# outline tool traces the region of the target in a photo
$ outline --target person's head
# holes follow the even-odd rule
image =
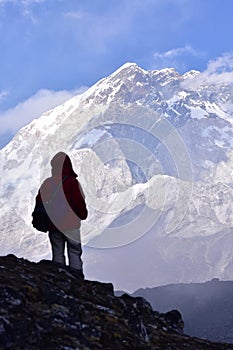
[[[52,171],[52,175],[58,175],[62,177],[65,176],[72,176],[77,177],[77,174],[74,172],[70,158],[65,152],[59,152],[52,158],[51,163]]]

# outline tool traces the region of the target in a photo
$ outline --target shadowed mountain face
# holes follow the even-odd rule
[[[213,279],[212,281],[204,283],[197,283],[170,285],[154,288],[140,289],[136,291],[131,295],[135,296],[139,296],[143,297],[150,302],[153,308],[161,312],[165,312],[173,308],[178,309],[181,313],[183,317],[185,326],[184,329],[185,333],[190,335],[207,339],[214,341],[233,343],[233,324],[232,320],[233,310],[233,301],[232,297],[233,293],[233,281],[220,281],[217,279]]]
[[[232,84],[215,84],[199,78],[201,73],[193,71],[180,76],[174,69],[146,71],[134,64],[126,64],[114,73],[98,82],[84,93],[51,110],[20,130],[14,138],[0,153],[1,192],[0,197],[0,225],[2,229],[0,240],[0,254],[5,255],[10,253],[36,261],[50,258],[50,252],[47,236],[32,229],[31,218],[35,196],[41,183],[50,173],[50,159],[60,150],[67,152],[71,158],[85,193],[89,216],[82,224],[82,242],[84,246],[85,272],[88,277],[104,281],[111,279],[116,289],[131,291],[144,287],[184,282],[199,282],[218,277],[225,280],[233,278],[233,239],[232,230],[233,224],[232,151],[233,141]]]
[[[0,258],[0,349],[11,349],[36,350],[45,348],[54,350],[75,349],[87,350],[98,349],[120,350],[127,349],[183,350],[181,349],[210,350],[233,349],[233,345],[212,343],[207,341],[189,337],[183,334],[183,323],[180,313],[174,310],[162,314],[152,310],[150,304],[142,298],[136,298],[125,294],[120,297],[114,296],[112,283],[105,284],[94,281],[83,280],[75,271],[68,268],[58,266],[49,261],[42,261],[36,264],[11,255]]]

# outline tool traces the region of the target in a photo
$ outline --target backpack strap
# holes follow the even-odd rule
[[[62,180],[60,182],[56,189],[52,195],[49,201],[47,202],[51,204],[59,190],[62,186],[65,181],[68,177],[69,176],[64,176]]]

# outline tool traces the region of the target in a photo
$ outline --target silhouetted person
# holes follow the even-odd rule
[[[87,210],[83,192],[77,179],[77,174],[74,172],[71,161],[68,155],[64,152],[60,152],[55,155],[51,161],[51,168],[52,176],[46,179],[41,186],[36,199],[36,203],[42,202],[44,203],[50,201],[51,197],[55,196],[52,203],[52,210],[50,214],[51,222],[49,226],[49,237],[52,248],[52,260],[57,263],[65,265],[65,245],[67,246],[67,250],[69,262],[69,266],[79,271],[83,277],[83,275],[81,255],[82,253],[80,233],[80,221],[87,219]]]

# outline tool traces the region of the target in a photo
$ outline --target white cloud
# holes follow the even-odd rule
[[[0,136],[7,132],[10,132],[14,134],[17,130],[30,122],[34,119],[38,117],[43,113],[63,103],[74,96],[83,93],[87,88],[82,86],[80,89],[72,91],[53,91],[44,89],[37,92],[37,93],[26,100],[18,104],[13,108],[7,110],[1,113],[0,114],[0,119],[1,127]]]
[[[219,57],[214,60],[209,61],[207,68],[204,72],[200,73],[199,75],[192,79],[187,79],[183,84],[184,87],[189,88],[194,90],[198,88],[200,86],[206,84],[211,84],[228,83],[233,84],[233,53],[226,53]]]
[[[7,3],[11,3],[19,5],[27,6],[31,4],[42,3],[46,1],[47,0],[0,0],[0,5],[3,5]]]
[[[214,60],[209,61],[205,74],[209,76],[214,75],[214,76],[219,75],[227,74],[232,77],[233,69],[233,53],[226,53]]]
[[[190,46],[189,45],[185,45],[187,46],[179,48],[169,50],[165,52],[162,53],[158,52],[154,53],[154,57],[156,58],[160,58],[164,59],[178,57],[183,55],[186,54],[194,56],[198,56],[200,54]]]
[[[71,12],[66,12],[62,15],[64,15],[64,17],[71,19],[79,20],[86,16],[86,13],[82,11],[69,11]]]
[[[0,0],[0,4],[11,3],[19,4],[28,5],[35,3],[41,3],[47,1],[45,0]]]
[[[23,16],[28,18],[34,23],[38,22],[37,21],[31,9],[31,5],[44,3],[45,2],[49,0],[0,0],[0,6],[3,6],[8,3],[14,4],[15,6],[19,6],[22,14]]]
[[[27,5],[35,3],[41,3],[46,1],[48,0],[20,0],[22,1],[18,1],[25,5]]]
[[[159,69],[171,67],[177,69],[178,71],[182,71],[186,69],[187,56],[189,59],[191,55],[191,57],[200,58],[204,57],[204,53],[200,51],[196,50],[189,45],[184,46],[186,47],[181,47],[173,49],[163,52],[155,52],[153,56],[152,67],[154,69]]]
[[[4,101],[7,97],[9,94],[9,92],[7,91],[0,91],[0,103]]]

